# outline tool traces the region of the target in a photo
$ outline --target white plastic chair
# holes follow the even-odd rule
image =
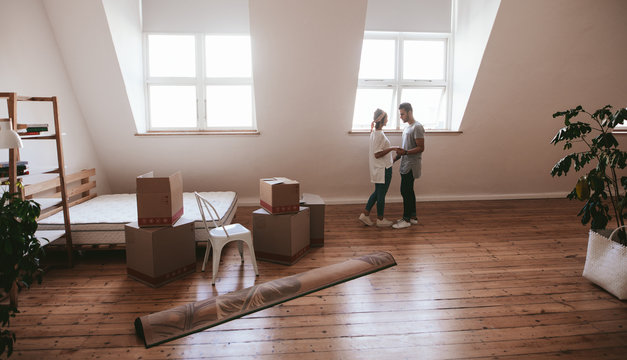
[[[247,228],[238,223],[233,224],[223,225],[216,210],[209,200],[196,192],[194,192],[203,222],[209,236],[203,263],[202,270],[204,273],[210,249],[213,247],[213,262],[212,285],[215,285],[215,281],[218,270],[221,253],[224,246],[231,241],[238,241],[238,248],[241,258],[242,263],[244,262],[243,253],[243,248],[242,243],[246,243],[251,254],[251,258],[255,273],[258,277],[258,271],[251,233]],[[213,221],[214,227],[210,229],[207,224],[207,220],[205,214],[205,209],[211,221]]]

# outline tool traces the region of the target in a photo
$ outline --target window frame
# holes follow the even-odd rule
[[[251,36],[246,34],[199,33],[143,32],[143,59],[145,102],[145,120],[147,133],[223,133],[258,133],[255,112],[255,105],[253,75],[252,70],[252,58],[251,61],[251,77],[215,77],[207,78],[206,73],[206,46],[205,37],[210,36]],[[149,50],[149,39],[150,35],[172,35],[193,36],[195,47],[195,77],[150,77]],[[192,127],[157,127],[151,125],[151,109],[150,86],[164,86],[162,85],[177,86],[194,86],[196,91],[196,125]],[[250,86],[251,96],[251,126],[208,126],[207,115],[207,107],[206,87],[212,85],[241,85]]]
[[[429,130],[440,131],[451,131],[452,87],[452,33],[446,33],[396,32],[378,31],[365,31],[363,40],[377,39],[394,40],[395,46],[395,52],[394,79],[358,78],[357,90],[362,89],[380,89],[393,88],[392,101],[391,108],[387,110],[389,114],[388,131],[401,131],[404,127],[398,115],[398,106],[401,102],[403,89],[429,89],[442,88],[446,97],[446,114],[443,128],[429,128]],[[422,79],[403,79],[404,61],[404,41],[416,40],[439,41],[444,42],[445,58],[444,69],[444,79],[440,80]],[[356,128],[354,118],[351,125],[352,131],[358,132],[370,129]]]

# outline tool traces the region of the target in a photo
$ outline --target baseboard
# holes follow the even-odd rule
[[[421,195],[417,194],[417,202],[423,202],[446,201],[469,201],[492,200],[507,200],[530,199],[561,198],[566,198],[568,192],[550,192],[546,193],[507,194],[475,194],[435,195]],[[355,204],[364,204],[367,200],[367,196],[358,198],[350,197],[326,197],[322,196],[326,204],[332,205]],[[240,198],[239,206],[259,206],[259,198]],[[400,195],[386,196],[386,203],[401,203],[402,199]]]

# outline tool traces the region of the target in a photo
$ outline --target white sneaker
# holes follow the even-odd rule
[[[417,219],[412,218],[411,220],[410,218],[410,223],[416,225],[414,224],[418,224],[418,219],[416,218]]]
[[[376,226],[379,227],[388,227],[392,225],[393,223],[393,222],[384,218],[385,219],[377,219],[376,222]]]
[[[359,220],[367,226],[372,226],[373,224],[373,223],[370,218],[363,213],[361,213],[359,217]]]
[[[402,219],[397,222],[397,223],[392,225],[393,228],[398,229],[406,228],[411,226],[411,223],[406,221],[403,219]]]

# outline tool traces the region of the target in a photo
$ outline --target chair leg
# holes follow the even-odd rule
[[[247,243],[250,253],[251,259],[254,269],[255,273],[258,277],[259,274],[256,259],[255,253],[253,245],[252,240],[248,241],[245,242]]]
[[[241,261],[241,263],[244,263],[243,250],[243,242],[245,241],[237,241],[238,250],[240,255]]]
[[[215,281],[217,274],[218,271],[222,247],[220,247],[214,246],[213,253],[213,262],[212,269],[213,267],[212,278],[212,285],[215,285]]]
[[[204,272],[205,270],[206,264],[208,260],[209,253],[211,249],[211,244],[210,240],[207,240],[206,250],[205,253],[203,262],[201,271]]]

